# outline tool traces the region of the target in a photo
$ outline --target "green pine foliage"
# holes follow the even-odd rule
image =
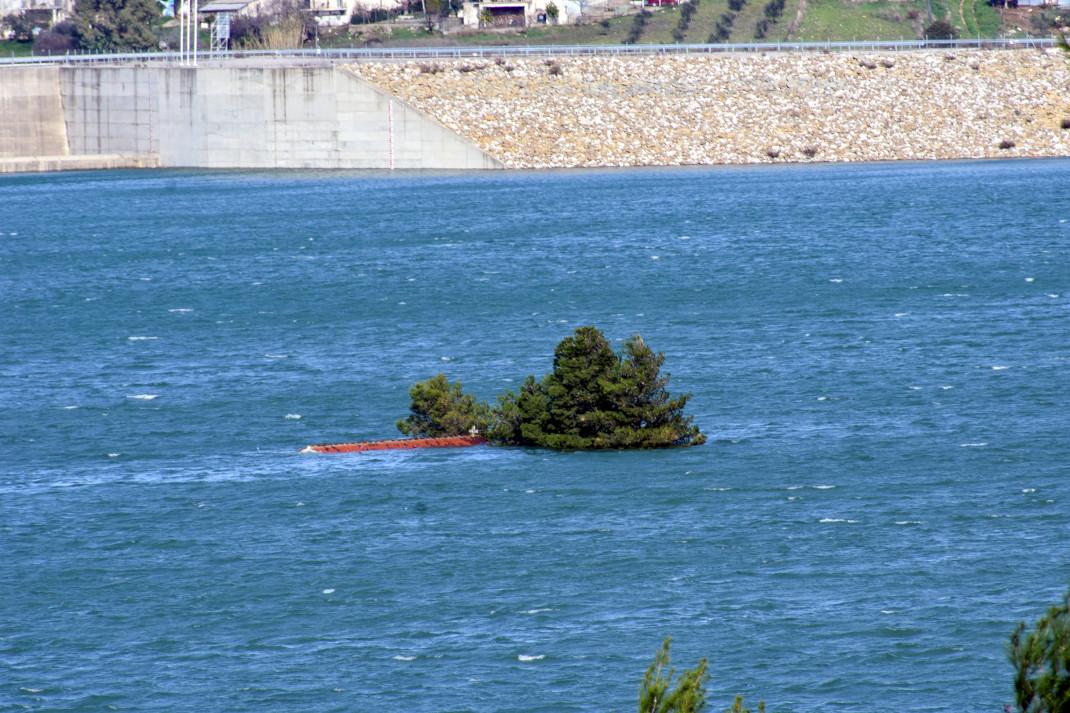
[[[503,444],[541,447],[563,450],[654,448],[703,444],[706,438],[683,412],[691,395],[672,397],[666,389],[669,377],[660,373],[665,355],[652,351],[638,335],[626,341],[623,355],[616,354],[600,330],[589,326],[579,328],[559,344],[555,351],[553,371],[539,382],[532,377],[527,378],[518,392],[500,397],[490,435],[492,441]]]
[[[1018,709],[1023,713],[1070,713],[1070,591],[1061,604],[1050,608],[1047,613],[1038,620],[1031,631],[1027,631],[1025,623],[1021,623],[1011,637],[1008,654],[1015,669],[1014,684]]]
[[[412,400],[409,416],[396,424],[403,434],[420,437],[462,435],[475,428],[495,444],[541,447],[562,450],[657,448],[700,445],[707,439],[683,412],[691,395],[671,396],[667,389],[669,377],[660,372],[665,355],[653,352],[638,334],[626,341],[622,355],[616,354],[603,334],[596,327],[580,327],[556,346],[553,371],[539,382],[529,375],[516,393],[510,392],[500,396],[494,409],[463,392],[460,382],[451,384],[443,374],[414,385],[409,392]]]
[[[464,393],[461,382],[452,383],[441,373],[430,379],[414,384],[410,389],[411,406],[409,416],[397,422],[397,427],[404,435],[416,437],[441,437],[465,435],[474,432],[484,433],[489,426],[491,415],[489,406]]]
[[[674,670],[670,668],[670,657],[671,637],[667,637],[644,675],[639,694],[639,713],[699,713],[705,709],[707,703],[705,685],[709,678],[707,660],[702,658],[695,669],[683,671],[673,687]]]
[[[666,637],[654,660],[646,671],[639,692],[639,713],[700,713],[707,708],[706,684],[709,679],[707,658],[701,658],[695,669],[683,671],[673,686],[675,670],[670,668],[670,659],[671,637]],[[725,713],[751,713],[750,709],[744,706],[743,696],[737,696],[733,704]],[[758,713],[765,713],[765,705],[763,700],[758,706]]]
[[[732,707],[727,710],[726,713],[751,713],[751,710],[744,705],[743,698],[742,696],[737,695],[733,704]],[[765,705],[764,701],[759,701],[757,713],[765,713]]]
[[[155,31],[162,20],[161,5],[155,0],[75,0],[74,20],[79,48],[107,52],[144,51],[156,48],[158,42]]]

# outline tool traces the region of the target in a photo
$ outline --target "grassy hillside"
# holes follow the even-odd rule
[[[952,4],[951,21],[959,30],[961,36],[968,37],[990,37],[998,35],[1001,27],[1000,18],[998,11],[986,3],[973,0],[962,0]]]
[[[885,0],[874,2],[850,3],[845,0],[807,0],[808,7],[797,38],[806,41],[868,39],[897,40],[902,39],[915,39],[927,23],[925,2],[889,2]]]
[[[17,42],[9,40],[0,40],[0,57],[23,56],[27,56],[31,54],[32,44],[28,42]]]
[[[1000,14],[983,0],[877,0],[859,2],[855,0],[698,0],[689,25],[679,31],[682,8],[652,8],[636,42],[640,44],[776,42],[783,40],[815,41],[838,40],[893,40],[922,38],[927,25],[938,19],[948,20],[963,38],[994,37],[1001,35]],[[592,24],[565,26],[538,26],[513,35],[483,32],[443,36],[427,34],[417,30],[397,30],[383,42],[388,45],[430,45],[453,44],[487,45],[524,44],[626,44],[636,16],[629,14]],[[781,12],[769,18],[764,9],[771,2],[782,2]],[[768,20],[763,33],[756,28],[762,20]]]

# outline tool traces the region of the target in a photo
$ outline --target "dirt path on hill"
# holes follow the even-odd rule
[[[959,0],[959,13],[962,24],[962,28],[965,35],[968,36],[975,34],[977,26],[976,14],[973,0]],[[965,13],[967,1],[970,3],[969,8],[974,21],[972,26],[968,21]]]
[[[787,29],[786,39],[789,41],[794,40],[798,31],[801,26],[807,10],[807,0],[799,0],[795,17],[789,25]]]

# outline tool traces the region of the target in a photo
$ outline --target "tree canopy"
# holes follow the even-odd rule
[[[1017,706],[1022,713],[1070,713],[1070,591],[1060,604],[1052,607],[1036,623],[1032,630],[1027,631],[1025,623],[1020,623],[1011,638],[1008,654],[1015,669],[1014,682]]]
[[[562,340],[556,348],[552,372],[540,381],[528,376],[517,394],[509,393],[499,398],[491,440],[506,444],[535,446],[559,449],[652,448],[703,444],[706,438],[683,412],[691,395],[670,396],[666,388],[669,377],[660,373],[665,355],[652,351],[638,334],[626,341],[623,354],[615,354],[602,332],[594,327],[587,326],[576,329],[573,335]]]
[[[462,392],[460,384],[450,384],[443,374],[412,386],[410,416],[397,424],[405,435],[460,435],[475,427],[496,444],[542,447],[565,450],[655,448],[703,444],[706,438],[683,412],[690,395],[671,396],[667,390],[669,377],[660,372],[665,355],[653,352],[638,334],[625,342],[623,354],[616,354],[600,330],[589,326],[576,329],[573,335],[562,340],[555,349],[553,371],[540,381],[529,375],[518,391],[501,395],[494,410]]]
[[[85,49],[110,52],[121,51],[141,51],[153,49],[158,45],[155,29],[161,20],[161,8],[157,0],[75,0],[74,19],[79,47]]]
[[[464,435],[472,431],[485,432],[488,428],[491,416],[490,408],[485,403],[479,402],[472,396],[464,393],[462,382],[452,383],[441,373],[430,379],[414,384],[410,389],[411,406],[409,416],[397,422],[397,427],[403,434],[416,437],[438,437]]]

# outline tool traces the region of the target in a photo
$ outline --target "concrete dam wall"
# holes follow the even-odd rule
[[[500,164],[466,139],[343,68],[277,66],[155,67],[129,66],[3,68],[0,77],[0,171],[133,166],[229,168],[448,169],[497,168]]]
[[[59,82],[59,73],[52,67],[29,67],[0,72],[0,159],[26,155],[43,156],[61,156],[69,153]]]
[[[410,169],[567,168],[573,167],[952,159],[1070,155],[1070,62],[1058,50],[971,50],[926,50],[895,53],[794,53],[616,56],[391,62],[303,66],[263,60],[251,65],[240,60],[195,68],[176,66],[61,66],[0,68],[0,171],[129,166],[232,168]]]

